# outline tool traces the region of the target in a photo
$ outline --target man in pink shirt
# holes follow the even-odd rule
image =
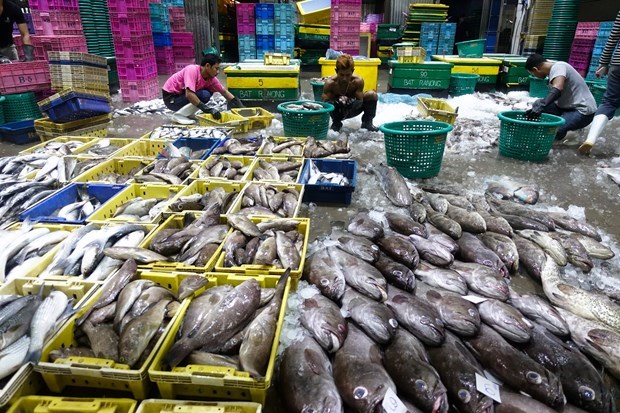
[[[163,86],[162,93],[165,106],[169,109],[175,111],[172,118],[176,123],[185,124],[192,124],[196,122],[189,118],[199,111],[212,114],[215,119],[220,119],[222,114],[216,109],[205,106],[214,92],[220,92],[228,102],[228,109],[235,107],[244,107],[240,100],[224,88],[217,78],[221,60],[216,54],[205,54],[200,65],[189,65],[169,78]]]

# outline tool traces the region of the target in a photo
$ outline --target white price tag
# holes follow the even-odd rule
[[[501,404],[500,394],[500,390],[499,385],[476,373],[475,375],[476,379],[476,387],[478,391],[491,398]]]
[[[407,413],[408,411],[406,407],[394,392],[391,388],[388,388],[382,404],[385,413]]]
[[[464,295],[466,296],[462,296],[462,298],[471,302],[475,304],[478,304],[487,300],[489,300],[487,298],[473,295]]]

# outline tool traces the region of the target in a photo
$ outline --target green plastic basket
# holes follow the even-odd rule
[[[37,119],[43,117],[37,103],[34,92],[25,92],[27,93],[3,95],[5,99],[3,107],[5,122],[14,122],[31,119]]]
[[[483,55],[486,42],[486,39],[478,39],[474,40],[466,41],[456,43],[457,48],[459,57],[464,58],[481,58]]]
[[[531,97],[543,98],[547,95],[549,91],[548,86],[548,78],[540,79],[531,75],[529,77],[530,82],[529,83],[529,93]]]
[[[441,168],[447,135],[453,128],[450,124],[444,122],[426,121],[406,121],[389,123],[380,126],[380,130],[384,133],[385,150],[388,165],[395,167],[404,177],[412,179],[421,178],[430,178],[438,175]]]
[[[285,108],[289,104],[302,104],[304,101],[293,101],[279,104],[277,108],[282,114],[283,126],[285,137],[304,137],[311,136],[317,139],[326,139],[329,127],[330,113],[335,109],[332,104],[325,102],[314,102],[323,106],[322,110],[312,110],[304,111]]]
[[[450,77],[450,81],[449,92],[452,96],[459,96],[474,93],[476,85],[480,77],[478,74],[460,73],[452,73]]]
[[[314,99],[316,101],[321,101],[322,93],[323,95],[324,82],[311,81],[310,83],[312,87],[313,91]]]
[[[528,120],[525,116],[525,111],[509,111],[498,114],[500,124],[499,151],[500,155],[521,160],[532,161],[542,161],[546,159],[553,143],[559,127],[566,123],[563,118],[553,115],[544,113],[537,119]]]
[[[3,108],[5,99],[3,96],[0,96],[0,125],[3,125],[5,122],[4,112]]]

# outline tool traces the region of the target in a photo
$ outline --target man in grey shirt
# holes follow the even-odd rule
[[[549,92],[546,97],[535,101],[531,109],[526,112],[526,116],[531,118],[538,117],[542,113],[547,113],[559,116],[565,120],[565,124],[560,127],[556,135],[557,140],[564,139],[568,131],[578,130],[587,126],[591,123],[597,108],[595,100],[583,78],[574,68],[567,63],[562,61],[554,62],[549,61],[539,54],[533,54],[526,60],[526,69],[534,76],[540,79],[549,78]]]

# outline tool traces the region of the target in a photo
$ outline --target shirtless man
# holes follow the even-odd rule
[[[328,79],[325,83],[321,100],[331,103],[335,106],[335,110],[330,113],[332,120],[331,130],[339,132],[342,127],[342,120],[352,118],[363,112],[361,128],[374,132],[379,131],[372,122],[376,114],[378,97],[376,91],[371,91],[363,92],[364,86],[364,80],[360,77],[353,74],[354,70],[354,61],[350,55],[344,54],[337,58],[336,63],[336,75]]]

